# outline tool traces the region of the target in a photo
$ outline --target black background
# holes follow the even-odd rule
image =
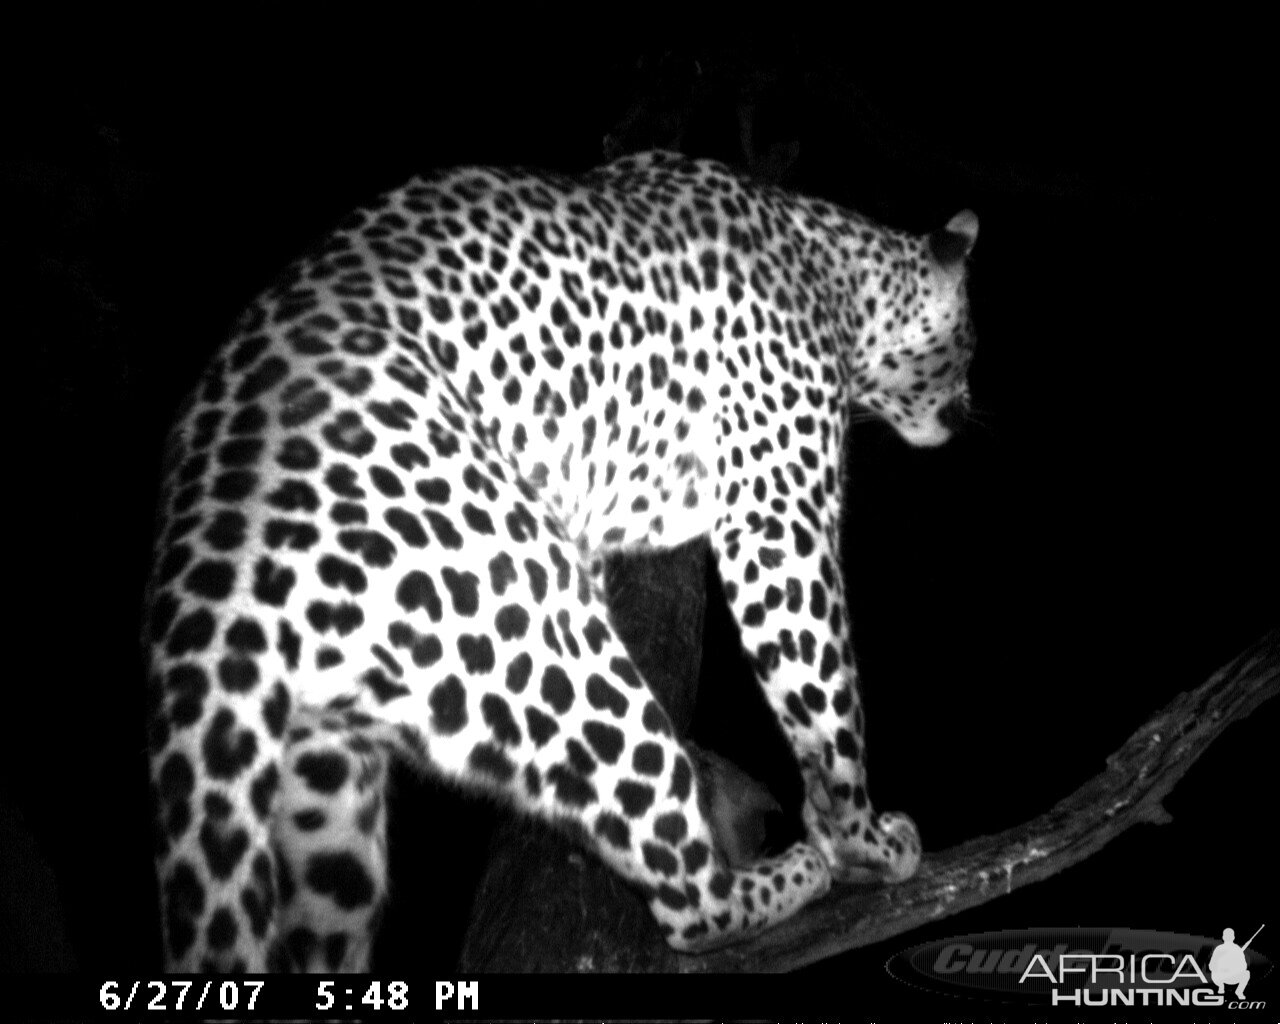
[[[910,810],[933,850],[1023,821],[1072,791],[1163,702],[1200,682],[1277,620],[1274,218],[1263,193],[1257,136],[1265,123],[1262,78],[1240,35],[1128,40],[1110,48],[1063,42],[1054,26],[1025,27],[986,53],[956,39],[930,49],[838,31],[722,33],[539,26],[388,26],[372,16],[365,23],[279,27],[149,26],[157,41],[120,38],[24,65],[20,86],[7,90],[3,176],[7,390],[17,416],[8,443],[10,649],[23,655],[8,677],[0,797],[0,969],[146,973],[160,968],[147,813],[138,629],[160,441],[171,412],[240,307],[287,261],[355,204],[423,169],[465,162],[521,163],[575,172],[600,162],[601,144],[643,85],[655,53],[708,73],[782,68],[760,112],[765,137],[801,144],[787,183],[911,230],[928,231],[968,205],[982,220],[970,285],[980,344],[971,379],[982,420],[942,451],[911,450],[879,424],[855,431],[845,559],[869,720],[872,795],[880,807]],[[1085,864],[964,915],[809,971],[842,982],[862,1008],[907,997],[881,966],[900,947],[948,934],[1030,926],[1125,925],[1214,935],[1229,924],[1241,935],[1280,917],[1267,829],[1274,806],[1276,707],[1229,731],[1167,801],[1174,823],[1131,831]],[[400,794],[394,854],[398,899],[380,966],[447,977],[490,813],[438,792]],[[714,741],[735,752],[725,613],[714,612],[707,644],[714,703],[700,712]],[[683,141],[688,153],[740,160],[732,102],[709,98]],[[816,68],[837,68],[842,86],[812,88]]]

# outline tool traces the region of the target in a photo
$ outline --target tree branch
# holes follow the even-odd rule
[[[1131,827],[1142,822],[1161,824],[1171,820],[1161,802],[1214,740],[1231,724],[1243,719],[1280,691],[1280,630],[1272,630],[1196,689],[1178,696],[1137,731],[1118,751],[1108,758],[1106,770],[1039,817],[1023,825],[927,856],[918,875],[905,885],[879,889],[839,888],[789,921],[746,942],[702,956],[678,956],[676,969],[683,972],[789,971],[889,937],[989,901],[1022,886],[1041,881],[1089,857]]]

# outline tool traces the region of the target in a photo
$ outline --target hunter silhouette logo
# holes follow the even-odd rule
[[[1227,927],[1221,937],[1125,928],[1032,929],[953,936],[917,946],[894,955],[885,966],[889,974],[903,983],[950,996],[987,998],[1040,1005],[1082,1007],[1265,1009],[1266,1001],[1256,1001],[1256,988],[1265,986],[1273,965],[1265,955],[1250,946],[1263,930],[1265,923],[1242,946],[1235,943],[1235,931]],[[1246,1002],[1246,985],[1255,992]]]
[[[1235,931],[1228,927],[1222,932],[1223,942],[1213,952],[1209,965],[1211,980],[1216,985],[1220,996],[1227,985],[1236,985],[1236,999],[1243,999],[1245,988],[1251,976],[1246,964],[1245,951],[1265,926],[1265,922],[1242,947],[1234,943]]]

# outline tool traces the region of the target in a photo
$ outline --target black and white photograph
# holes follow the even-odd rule
[[[0,221],[11,397],[11,672],[0,775],[0,966],[18,1020],[145,1019],[139,990],[176,1019],[253,1019],[251,981],[282,1019],[1271,1020],[1280,1004],[1280,902],[1271,832],[1280,718],[1280,480],[1269,83],[1249,27],[1131,35],[1049,23],[920,38],[853,20],[786,28],[740,11],[714,29],[573,13],[459,25],[387,11],[133,26],[15,56],[0,109]],[[207,1013],[179,1004],[176,980],[239,979]],[[284,975],[306,975],[316,999],[285,1001]]]

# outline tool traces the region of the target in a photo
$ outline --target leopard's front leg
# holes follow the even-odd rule
[[[797,756],[805,785],[803,816],[810,843],[824,855],[836,881],[903,881],[915,873],[922,855],[918,833],[912,819],[901,813],[874,813],[867,793],[863,714],[836,551],[835,515],[819,513],[784,524],[781,518],[754,516],[747,526],[724,521],[712,535],[725,591],[740,629],[743,645],[772,707]]]

